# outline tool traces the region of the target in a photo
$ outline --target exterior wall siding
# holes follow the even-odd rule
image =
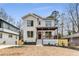
[[[37,30],[36,29],[37,23],[37,19],[31,16],[29,17],[28,17],[25,19],[24,20],[23,24],[24,22],[23,27],[23,38],[25,42],[36,42],[36,34]],[[33,22],[34,26],[32,27],[27,27],[27,20],[33,20],[34,24]],[[27,35],[27,31],[33,31],[33,38],[28,38]]]
[[[0,38],[0,44],[11,45],[15,45],[17,40],[18,38],[19,40],[19,36],[13,34],[12,33],[12,38],[9,37],[9,33],[0,32],[2,33],[2,38]],[[5,42],[5,43],[2,42],[6,41]],[[15,37],[17,36],[17,38]]]

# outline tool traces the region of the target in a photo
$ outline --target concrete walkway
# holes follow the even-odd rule
[[[0,45],[0,49],[6,48],[14,46],[19,46],[17,45]]]

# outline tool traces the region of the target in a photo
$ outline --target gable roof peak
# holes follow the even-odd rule
[[[36,15],[38,14],[32,13],[28,13],[28,14],[22,17],[22,19],[26,18],[28,16],[34,16],[34,17],[43,19],[43,17]]]

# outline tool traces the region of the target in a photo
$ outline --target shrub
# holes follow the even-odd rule
[[[49,41],[48,45],[51,45]]]
[[[7,43],[5,42],[7,41],[3,41],[3,44]]]

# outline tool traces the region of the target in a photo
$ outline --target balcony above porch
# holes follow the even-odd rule
[[[37,30],[53,30],[57,29],[57,27],[37,27]]]

